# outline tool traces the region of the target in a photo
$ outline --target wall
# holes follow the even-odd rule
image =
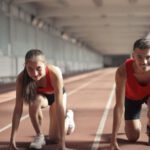
[[[0,9],[0,65],[0,82],[4,82],[4,79],[10,77],[10,79],[15,76],[23,69],[24,65],[24,56],[27,50],[35,48],[43,50],[46,56],[49,63],[59,66],[64,74],[70,74],[74,72],[86,71],[95,69],[103,67],[103,58],[102,56],[87,48],[82,46],[63,39],[55,33],[51,32],[53,30],[44,30],[34,26],[32,24],[29,20],[25,21],[13,15],[11,11],[6,13]]]

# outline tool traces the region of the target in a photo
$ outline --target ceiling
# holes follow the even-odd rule
[[[11,0],[14,4],[20,7],[24,6],[24,8],[32,8],[37,18],[41,19],[45,21],[54,26],[65,35],[73,38],[91,48],[105,55],[112,55],[110,54],[117,55],[128,54],[132,51],[132,46],[135,40],[144,36],[147,36],[150,30],[150,0]]]

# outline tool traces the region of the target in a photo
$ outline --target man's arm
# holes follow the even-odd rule
[[[125,65],[124,64],[118,68],[116,72],[115,80],[116,84],[116,101],[113,113],[113,124],[112,135],[111,148],[112,150],[114,149],[118,150],[120,149],[117,142],[117,134],[120,127],[122,117],[124,110],[124,105],[125,93],[126,77]]]

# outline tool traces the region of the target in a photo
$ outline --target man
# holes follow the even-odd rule
[[[129,141],[137,141],[140,135],[141,127],[140,116],[141,108],[142,104],[146,103],[147,107],[147,127],[148,143],[150,146],[150,39],[142,38],[144,39],[140,39],[135,42],[133,47],[132,58],[128,59],[117,69],[115,77],[116,85],[116,103],[114,109],[113,124],[112,137],[110,149],[113,150],[121,150],[117,142],[117,134],[121,123],[122,115],[125,108],[124,118],[125,116],[125,132],[127,137]]]

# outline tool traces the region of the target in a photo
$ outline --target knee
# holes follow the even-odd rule
[[[30,108],[36,108],[40,105],[42,100],[42,96],[41,95],[37,95],[35,100],[32,101],[29,105]]]
[[[129,141],[131,142],[135,142],[139,139],[140,135],[140,129],[135,129],[135,130],[131,132],[127,132],[126,130],[126,135]]]
[[[139,135],[127,135],[128,140],[131,142],[135,142],[139,139]]]
[[[136,120],[126,120],[125,123],[125,132],[127,137],[129,141],[134,142],[136,142],[140,136],[141,128],[141,123],[139,119],[134,119]]]
[[[34,113],[38,112],[39,109],[41,104],[41,100],[40,96],[37,96],[36,100],[35,100],[31,103],[29,105],[29,113]]]

